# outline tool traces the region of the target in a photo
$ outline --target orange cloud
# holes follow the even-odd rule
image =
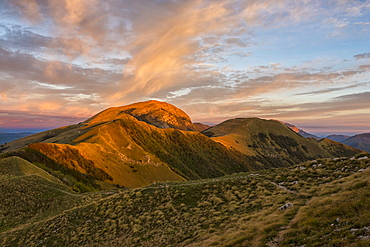
[[[8,95],[5,93],[0,93],[1,99],[2,97],[1,101],[7,101],[8,99]]]
[[[178,81],[176,77],[185,75],[191,71],[186,67],[191,65],[195,62],[187,57],[199,51],[199,44],[196,38],[222,32],[223,28],[223,24],[222,19],[230,12],[225,7],[223,2],[215,2],[210,5],[205,5],[200,1],[185,1],[178,4],[169,16],[162,19],[159,23],[153,21],[153,25],[145,30],[140,30],[139,35],[133,44],[128,48],[132,50],[132,60],[127,64],[128,70],[126,69],[124,78],[121,84],[122,90],[112,97],[116,99],[132,94],[149,95],[162,89],[168,87],[173,87]],[[139,26],[139,29],[145,28]]]
[[[26,19],[30,20],[32,22],[37,22],[41,20],[42,18],[42,16],[40,12],[40,8],[38,2],[37,4],[37,0],[16,0],[11,3],[15,5],[16,5],[23,14],[24,15]]]

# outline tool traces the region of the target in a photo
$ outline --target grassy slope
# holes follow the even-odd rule
[[[42,168],[53,162],[64,167],[73,178],[70,184],[77,189],[83,191],[102,188],[109,188],[118,185],[130,188],[146,186],[156,181],[181,181],[187,179],[195,179],[216,177],[237,172],[242,172],[267,168],[287,166],[319,157],[347,156],[357,154],[357,150],[342,145],[337,147],[335,142],[330,143],[323,141],[319,144],[314,140],[303,138],[279,122],[257,119],[236,119],[227,121],[205,131],[215,136],[211,139],[197,132],[184,131],[173,129],[162,129],[138,120],[134,117],[123,112],[122,106],[108,109],[82,123],[41,133],[12,142],[2,147],[3,151],[10,151],[25,145],[39,153],[37,157],[42,159],[30,158],[26,155],[19,156],[29,161],[40,164]],[[75,185],[81,177],[70,171],[75,171],[89,176],[82,178],[83,187]],[[64,171],[54,165],[52,170]]]
[[[83,196],[79,194],[72,193],[70,189],[63,185],[60,180],[38,167],[19,157],[8,157],[0,160],[0,232],[16,227],[20,225],[32,223],[36,221],[41,220],[60,213],[64,210],[76,205],[81,204]]]
[[[272,164],[276,167],[290,165],[316,158],[348,156],[354,155],[360,152],[360,151],[333,141],[325,140],[318,142],[313,139],[304,138],[279,122],[272,120],[266,120],[255,118],[241,118],[228,120],[205,131],[204,134],[210,136],[214,140],[221,143],[231,149],[235,149],[243,153],[254,157],[256,161],[264,164],[268,163]]]
[[[51,175],[44,170],[21,158],[16,156],[12,156],[2,159],[0,159],[0,178],[2,179],[9,178],[13,178],[14,176],[37,175],[51,182],[57,183],[61,183],[61,181],[55,177]]]
[[[72,140],[76,138],[83,133],[89,130],[84,124],[79,124],[77,125],[72,125],[59,128],[42,132],[21,138],[17,140],[8,143],[4,145],[0,145],[0,153],[12,151],[25,147],[32,143],[38,142],[61,143],[68,143]]]
[[[88,119],[86,122],[91,123],[96,122],[109,121],[113,119],[118,119],[126,114],[130,115],[141,121],[145,122],[160,128],[169,128],[167,127],[183,130],[196,130],[190,118],[185,112],[178,108],[168,103],[152,100],[150,101],[135,103],[129,105],[117,107],[112,107],[107,109]]]
[[[51,219],[0,234],[0,243],[4,246],[37,246],[41,245],[52,246],[216,246],[283,246],[291,245],[296,246],[304,245],[309,246],[368,246],[370,242],[369,191],[370,159],[360,156],[350,159],[322,159],[306,163],[293,167],[261,171],[257,173],[245,173],[213,179],[183,182],[159,183],[145,188],[118,191],[106,198],[99,198],[87,205],[68,210]],[[288,202],[293,203],[294,207],[281,211],[278,208]]]
[[[104,182],[98,184],[95,178],[90,175],[84,174],[69,168],[61,165],[54,160],[48,157],[40,152],[30,148],[26,147],[18,150],[8,152],[0,155],[0,162],[8,160],[12,161],[12,158],[16,158],[18,157],[28,162],[33,163],[31,164],[40,168],[51,175],[59,180],[65,185],[71,188],[76,191],[84,192],[97,190],[106,184],[102,183]]]
[[[118,114],[119,118],[111,122],[111,113],[103,113],[99,118],[95,117],[83,124],[50,131],[51,138],[45,140],[45,133],[38,134],[42,143],[29,144],[29,148],[41,153],[66,168],[87,174],[99,180],[128,187],[138,187],[145,186],[157,181],[180,181],[185,179],[195,179],[221,176],[237,172],[261,169],[264,165],[256,165],[254,160],[235,150],[231,150],[199,133],[172,129],[161,129],[140,121],[129,115],[123,113]],[[9,143],[10,147],[19,147],[19,143]],[[28,161],[40,163],[45,162],[33,159]],[[28,139],[18,141],[23,145]],[[32,141],[37,140],[34,135]]]

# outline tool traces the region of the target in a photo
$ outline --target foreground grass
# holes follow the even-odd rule
[[[243,173],[219,178],[184,182],[158,183],[141,189],[121,190],[86,194],[81,202],[59,209],[57,213],[40,216],[40,221],[34,219],[27,224],[11,224],[13,218],[7,218],[6,228],[0,235],[0,245],[5,246],[290,246],[346,246],[350,244],[357,246],[368,246],[370,233],[369,192],[370,160],[364,155],[359,155],[351,159],[324,159],[304,163],[294,167],[261,171],[257,173]],[[278,209],[289,202],[294,206],[282,211]],[[47,198],[54,197],[43,192],[39,192]],[[82,195],[72,192],[71,196]]]

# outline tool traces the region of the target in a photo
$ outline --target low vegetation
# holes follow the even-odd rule
[[[5,246],[351,246],[368,246],[370,242],[370,208],[369,193],[370,159],[368,154],[360,154],[351,158],[319,159],[290,167],[236,174],[217,178],[179,182],[162,182],[138,189],[118,190],[80,194],[58,187],[64,185],[48,185],[51,192],[36,186],[50,182],[39,176],[31,175],[32,179],[37,179],[45,181],[27,185],[31,191],[19,189],[16,198],[7,193],[9,203],[18,204],[21,197],[25,203],[43,199],[51,203],[49,207],[44,207],[32,214],[21,214],[21,219],[1,211],[3,225],[0,235],[0,245]],[[52,201],[60,201],[56,211],[46,211],[56,206]],[[27,193],[37,193],[28,198]],[[26,178],[15,176],[18,181]]]
[[[5,153],[0,155],[0,160],[5,164],[6,159],[17,157],[23,160],[33,164],[33,165],[42,169],[62,183],[72,189],[79,192],[83,192],[101,190],[101,185],[97,184],[95,178],[87,174],[83,174],[67,167],[61,165],[54,160],[48,157],[40,152],[30,148],[25,148]],[[13,162],[6,162],[7,164],[5,167],[3,164],[1,168],[14,166]]]
[[[355,149],[327,139],[317,140],[304,138],[279,122],[254,118],[228,120],[201,133],[194,131],[185,131],[194,127],[186,114],[173,106],[164,103],[152,101],[126,107],[109,108],[82,123],[36,134],[0,146],[0,246],[220,246],[366,246],[370,244],[369,195],[370,155]],[[156,105],[151,111],[149,105]],[[333,158],[343,156],[352,158]]]
[[[222,144],[232,150],[236,150],[246,155],[256,163],[261,164],[264,168],[268,168],[288,166],[303,162],[309,160],[320,158],[327,158],[353,156],[361,151],[328,139],[317,140],[312,138],[305,138],[299,135],[286,126],[275,120],[267,120],[256,118],[238,118],[228,120],[204,131],[203,134],[207,135],[213,140]]]

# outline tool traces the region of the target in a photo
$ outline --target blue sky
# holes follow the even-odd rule
[[[330,0],[325,1],[311,0],[302,1],[284,0],[237,0],[219,1],[191,0],[187,1],[165,0],[124,1],[118,0],[59,0],[4,0],[0,5],[0,131],[36,129],[48,129],[80,122],[106,108],[152,99],[164,101],[173,104],[187,112],[194,121],[215,124],[230,118],[241,117],[258,117],[289,122],[307,131],[321,135],[333,133],[354,134],[370,131],[370,1]]]

